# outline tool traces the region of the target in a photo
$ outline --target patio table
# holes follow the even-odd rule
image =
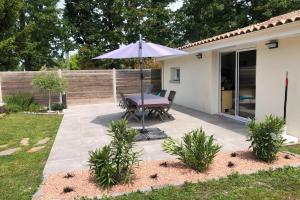
[[[168,106],[169,104],[169,102],[167,98],[162,97],[150,94],[144,94],[144,107],[147,108],[164,107]],[[135,94],[133,95],[127,95],[126,98],[133,104],[138,107],[140,107],[142,106],[141,95],[139,94]]]

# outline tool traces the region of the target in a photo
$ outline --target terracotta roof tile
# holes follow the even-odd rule
[[[188,48],[197,46],[215,41],[224,39],[235,36],[249,33],[269,28],[282,25],[285,24],[294,22],[300,20],[300,10],[298,10],[289,13],[274,17],[273,17],[266,21],[252,25],[239,29],[232,31],[219,35],[192,43],[179,47],[178,49],[186,49]]]

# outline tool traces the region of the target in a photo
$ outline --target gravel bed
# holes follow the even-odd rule
[[[186,167],[178,160],[168,160],[154,161],[140,162],[135,171],[136,173],[133,183],[113,186],[110,190],[101,190],[101,188],[93,182],[87,170],[70,172],[75,177],[63,178],[67,173],[62,173],[49,175],[42,185],[38,194],[35,199],[45,200],[56,199],[74,199],[74,197],[86,196],[90,197],[108,195],[116,196],[130,192],[137,191],[147,192],[153,188],[160,188],[169,185],[173,185],[177,186],[182,184],[186,181],[192,182],[205,181],[211,179],[216,179],[224,177],[232,173],[237,172],[241,174],[247,174],[254,173],[260,170],[265,170],[278,168],[286,166],[300,166],[300,157],[293,155],[289,155],[289,159],[284,158],[287,153],[278,153],[278,160],[271,164],[269,164],[259,161],[257,161],[249,151],[238,151],[236,157],[231,157],[230,153],[218,153],[209,169],[202,173],[199,173]],[[63,193],[63,189],[68,186],[75,190],[68,193]],[[167,162],[167,166],[160,166],[162,162]],[[234,165],[230,167],[228,167],[228,162],[232,162]],[[157,178],[150,178],[150,176],[156,174],[157,174]]]

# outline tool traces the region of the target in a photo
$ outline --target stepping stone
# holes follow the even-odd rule
[[[29,144],[29,138],[24,138],[20,141],[20,145],[24,146],[28,146]]]
[[[47,137],[43,139],[38,141],[36,145],[42,145],[47,143],[50,139],[51,138]]]
[[[31,153],[39,151],[45,147],[46,146],[37,146],[39,147],[34,147],[27,151],[27,152]]]
[[[7,144],[3,145],[0,145],[0,150],[1,148],[5,148],[9,145]]]
[[[5,156],[10,155],[22,149],[19,147],[17,148],[13,148],[5,150],[0,152],[0,156]]]

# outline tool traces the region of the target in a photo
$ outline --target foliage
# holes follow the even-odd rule
[[[271,17],[286,13],[300,8],[300,0],[262,0],[258,1],[248,0],[183,0],[183,7],[176,11],[171,11],[169,5],[176,0],[163,0],[151,1],[137,0],[133,1],[117,0],[104,0],[100,1],[88,0],[83,1],[73,0],[65,0],[65,7],[60,9],[57,5],[60,0],[0,0],[0,71],[11,70],[38,70],[42,66],[49,68],[61,65],[63,53],[78,49],[77,62],[80,69],[107,68],[117,68],[132,67],[137,60],[92,60],[93,57],[117,48],[122,44],[128,44],[136,41],[141,33],[144,39],[150,41],[173,47],[243,27],[254,23],[263,21]]]
[[[43,170],[51,149],[53,143],[62,118],[60,115],[31,115],[20,113],[12,113],[0,120],[0,145],[8,144],[8,148],[12,148],[19,147],[22,138],[29,138],[29,146],[22,146],[22,150],[15,153],[9,156],[0,156],[0,199],[7,200],[25,200],[32,199],[33,196],[37,191],[43,179]],[[26,152],[33,147],[41,139],[46,137],[50,137],[50,141],[46,144],[43,150],[33,153]]]
[[[176,23],[177,31],[182,33],[181,38],[185,43],[197,41],[203,39],[250,25],[255,23],[264,21],[274,16],[277,16],[300,8],[300,0],[294,0],[289,1],[283,0],[261,0],[257,1],[249,0],[183,0],[183,6],[176,13]]]
[[[70,28],[64,22],[63,18],[58,16],[63,14],[61,12],[57,6],[58,0],[21,0],[1,0],[0,5],[0,70],[37,70],[42,66],[52,67],[58,65],[58,61],[62,56],[62,52],[69,50],[73,48],[69,33]]]
[[[6,111],[11,112],[30,111],[35,111],[39,110],[39,105],[36,104],[32,95],[27,93],[18,93],[14,95],[12,95],[4,96],[5,108]]]
[[[119,68],[126,61],[114,60],[92,60],[90,59],[98,55],[118,48],[120,44],[126,44],[138,41],[139,34],[142,34],[144,39],[147,40],[165,45],[173,45],[173,32],[169,23],[173,20],[172,16],[172,12],[168,7],[169,3],[174,2],[174,0],[146,1],[137,0],[137,1],[110,0],[96,1],[89,0],[85,1],[69,0],[65,0],[66,6],[65,8],[64,17],[74,29],[73,33],[73,37],[79,46],[78,57],[78,62],[81,69],[106,68]]]
[[[184,135],[183,139],[183,143],[179,143],[170,137],[165,140],[163,144],[163,150],[168,153],[172,155],[177,155],[181,161],[190,167],[200,172],[204,171],[212,162],[215,155],[221,150],[221,146],[214,144],[214,140],[213,136],[206,136],[205,132],[201,129],[197,129],[188,133]]]
[[[268,116],[267,116],[264,122],[259,123],[254,120],[252,120],[248,126],[249,128],[249,138],[250,139],[246,140],[251,142],[251,144],[249,148],[253,148],[253,152],[254,154],[257,158],[266,162],[271,162],[277,159],[276,155],[285,141],[282,136],[283,130],[285,123],[285,121],[281,118],[270,115]]]
[[[15,53],[17,49],[16,42],[16,37],[14,34],[16,21],[19,15],[19,12],[22,6],[22,2],[18,0],[1,0],[0,3],[0,71],[9,70],[15,70],[18,64],[18,55]]]
[[[105,146],[90,153],[89,164],[91,173],[98,184],[104,188],[108,188],[118,183],[127,183],[131,182],[134,171],[134,164],[138,162],[139,152],[133,151],[134,139],[137,134],[137,131],[133,129],[129,129],[127,125],[129,123],[123,119],[116,122],[112,122],[110,125],[109,135],[113,138],[110,144]]]
[[[140,192],[136,192],[116,197],[105,198],[108,200],[150,200],[154,199],[165,200],[185,200],[190,199],[213,200],[241,200],[239,199],[247,200],[270,199],[274,200],[291,199],[300,199],[300,186],[299,182],[300,178],[300,168],[293,168],[289,167],[289,168],[278,169],[273,171],[263,171],[249,175],[242,175],[234,174],[229,177],[231,178],[224,178],[217,180],[212,180],[204,182],[192,183],[187,183],[180,187],[172,187],[172,186],[145,193]],[[100,198],[93,198],[83,197],[75,200],[100,200]]]
[[[67,108],[68,107],[64,104],[60,104],[56,103],[58,104],[54,104],[51,106],[52,110],[57,111],[62,111],[62,110]]]
[[[51,72],[49,73],[41,73],[35,76],[32,80],[32,85],[46,94],[48,93],[49,99],[49,110],[51,110],[51,94],[63,92],[66,88],[66,84],[65,80],[61,77],[60,78],[56,72]]]
[[[78,62],[78,56],[79,58],[78,54],[77,54],[70,56],[69,62],[70,70],[79,70],[80,68]],[[67,61],[66,60],[62,60],[61,64],[60,64],[62,68],[67,69],[68,69],[67,65]]]

